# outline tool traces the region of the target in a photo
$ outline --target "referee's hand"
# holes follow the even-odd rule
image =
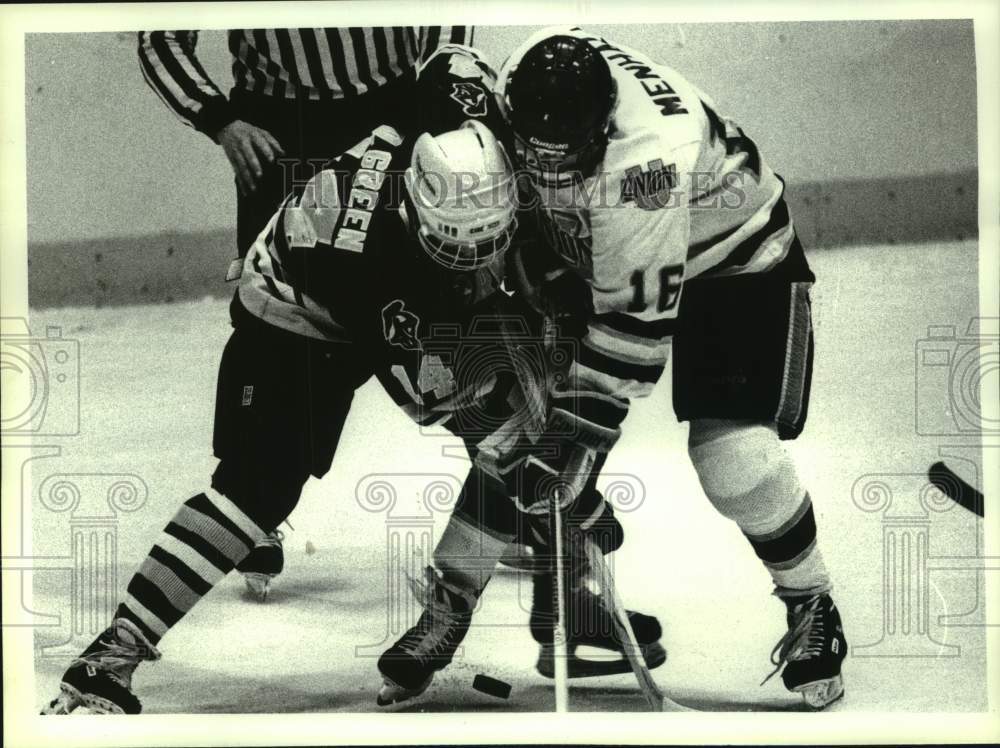
[[[277,141],[268,131],[241,120],[235,120],[224,127],[217,133],[217,138],[233,168],[239,190],[244,195],[256,190],[264,168],[274,162],[277,158],[285,153]]]

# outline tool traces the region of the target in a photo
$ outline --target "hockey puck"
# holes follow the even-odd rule
[[[504,699],[508,699],[512,688],[510,684],[490,677],[482,674],[477,674],[474,678],[472,685],[474,689],[491,696]]]

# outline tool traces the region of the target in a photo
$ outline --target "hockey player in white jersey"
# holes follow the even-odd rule
[[[610,432],[618,428],[632,398],[648,395],[664,369],[672,343],[673,399],[677,418],[690,422],[688,450],[706,496],[720,513],[736,522],[773,579],[774,593],[785,603],[787,630],[772,652],[772,663],[789,690],[800,692],[808,705],[820,709],[843,695],[841,664],[847,652],[841,619],[831,597],[832,584],[816,542],[816,526],[810,497],[780,441],[798,436],[806,418],[813,351],[808,290],[814,279],[789,217],[782,180],[764,163],[754,144],[734,122],[719,115],[713,102],[675,71],[635,51],[575,28],[558,28],[535,33],[509,57],[499,73],[497,96],[514,138],[517,165],[528,171],[539,202],[534,216],[545,242],[518,252],[518,284],[542,309],[582,317],[587,322],[564,394],[586,404]]]

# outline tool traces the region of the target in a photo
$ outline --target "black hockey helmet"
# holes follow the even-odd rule
[[[616,90],[608,64],[586,40],[568,35],[553,35],[532,46],[508,73],[502,103],[515,137],[515,148],[522,166],[544,178],[576,171],[588,177],[603,157],[616,98]]]

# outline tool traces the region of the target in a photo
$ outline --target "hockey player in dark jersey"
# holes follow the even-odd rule
[[[239,288],[231,308],[234,330],[222,354],[216,400],[214,449],[219,461],[208,488],[183,503],[131,580],[109,628],[75,660],[63,676],[59,695],[44,713],[67,713],[82,705],[103,713],[138,713],[141,704],[131,690],[131,675],[140,661],[157,659],[160,639],[269,532],[291,513],[307,478],[328,472],[355,389],[376,372],[396,401],[419,416],[444,415],[479,400],[505,399],[502,378],[471,377],[436,354],[423,355],[423,341],[440,321],[465,324],[506,294],[497,293],[504,255],[515,227],[513,199],[506,194],[511,172],[503,150],[486,127],[473,121],[460,129],[408,142],[392,128],[382,126],[288,197],[247,255]],[[418,182],[449,190],[447,176],[456,171],[476,174],[492,196],[479,211],[436,212],[442,222],[460,217],[464,231],[446,246],[438,226],[423,225],[411,196]],[[393,205],[393,177],[407,171],[406,199]],[[455,319],[458,306],[469,313],[465,319]],[[425,249],[433,244],[439,250],[433,259]],[[470,497],[468,504],[489,506]]]

